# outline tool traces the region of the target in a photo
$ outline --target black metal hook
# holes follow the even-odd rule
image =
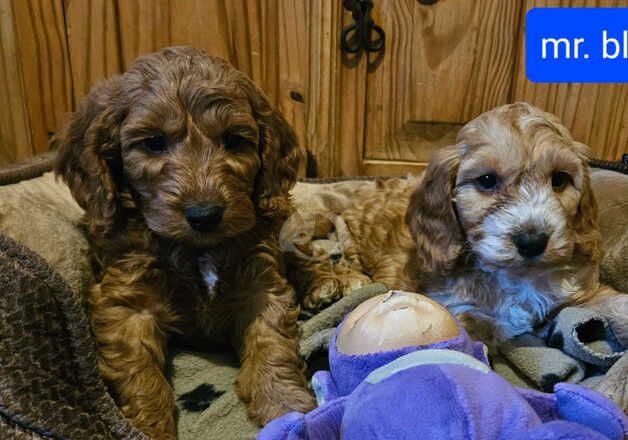
[[[379,52],[384,48],[385,40],[385,35],[384,31],[380,26],[376,25],[370,16],[370,13],[373,7],[373,2],[370,0],[343,0],[343,5],[347,10],[351,11],[354,23],[342,29],[340,37],[340,44],[343,51],[350,53],[358,53],[363,49],[369,52]],[[375,38],[371,38],[372,32],[376,33]]]

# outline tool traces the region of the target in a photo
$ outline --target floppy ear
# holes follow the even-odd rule
[[[118,195],[117,184],[120,180],[122,172],[119,137],[120,126],[126,112],[126,106],[120,90],[121,77],[114,77],[95,86],[83,101],[79,110],[71,115],[69,120],[51,141],[51,145],[58,153],[54,172],[62,177],[69,187],[78,204],[85,210],[85,219],[91,237],[102,239],[112,233],[120,223],[120,204]]]
[[[587,157],[583,159],[584,165],[582,184],[581,197],[575,219],[574,228],[576,235],[575,241],[577,249],[580,253],[589,257],[594,261],[600,261],[602,256],[601,243],[601,237],[598,227],[598,210],[596,201],[591,187],[588,160],[588,147],[578,143],[574,142],[581,150],[582,148]]]
[[[445,272],[453,268],[461,252],[463,237],[454,210],[452,198],[459,161],[458,154],[458,148],[454,145],[438,151],[431,159],[419,185],[411,196],[405,219],[417,247],[417,265],[422,272]]]
[[[249,98],[260,130],[259,141],[259,147],[261,163],[261,171],[257,178],[256,191],[257,205],[262,214],[271,217],[284,217],[289,215],[292,211],[289,192],[296,182],[299,165],[304,155],[298,144],[294,131],[284,118],[277,110],[273,109],[267,99],[259,89],[247,78],[248,83]]]

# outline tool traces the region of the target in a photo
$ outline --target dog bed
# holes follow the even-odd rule
[[[85,317],[83,294],[91,280],[87,241],[79,225],[81,211],[64,185],[56,181],[51,173],[40,174],[49,168],[49,160],[37,158],[35,162],[0,173],[0,232],[6,236],[0,239],[0,344],[0,432],[4,438],[144,438],[126,423],[108,396],[95,368],[94,348]],[[237,372],[237,360],[232,353],[219,352],[201,353],[175,348],[170,359],[170,371],[179,409],[178,427],[180,439],[205,438],[241,439],[254,437],[259,429],[246,419],[244,406],[237,398],[232,386]],[[602,281],[628,293],[628,176],[605,170],[592,170],[592,181],[600,208],[600,221],[606,252],[602,267]],[[344,314],[366,298],[386,291],[385,285],[373,284],[356,291],[313,317],[302,322],[301,350],[312,370],[327,368],[323,357],[330,332]],[[625,354],[595,385],[622,406],[626,404],[628,359]],[[503,362],[494,364],[495,370],[517,384],[539,388],[538,384],[504,356]],[[503,350],[516,360],[517,347],[509,347]]]

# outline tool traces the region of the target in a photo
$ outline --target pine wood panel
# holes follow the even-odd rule
[[[66,25],[74,94],[74,105],[77,106],[90,89],[93,84],[122,70],[122,52],[120,42],[120,23],[118,19],[118,2],[109,0],[64,0],[64,4],[66,19]]]
[[[340,33],[343,27],[351,22],[351,15],[343,8],[340,0],[321,2],[305,2],[301,0],[282,1],[280,25],[286,27],[280,29],[280,108],[296,127],[297,133],[302,134],[301,141],[308,150],[310,156],[308,175],[326,176],[355,175],[362,173],[361,151],[363,142],[367,60],[365,56],[345,57],[339,49]]]
[[[67,36],[70,55],[75,104],[77,106],[93,85],[109,76],[123,72],[139,55],[152,52],[171,43],[171,31],[170,0],[64,0]],[[179,4],[189,3],[186,1]]]
[[[590,146],[594,157],[609,160],[616,160],[621,158],[622,153],[628,152],[628,84],[532,83],[525,77],[525,59],[524,55],[525,41],[522,34],[519,43],[519,53],[513,97],[512,101],[526,101],[558,116],[572,132],[575,139]],[[628,7],[626,0],[526,0],[522,14],[535,7]]]
[[[57,126],[61,124],[65,115],[72,107],[72,90],[62,0],[13,0],[20,51],[20,55],[24,84],[28,85],[26,95],[31,131],[32,145],[35,152],[48,151],[48,135],[56,130]]]
[[[281,112],[294,129],[303,149],[306,150],[307,107],[309,102],[308,88],[309,70],[309,46],[308,33],[303,31],[308,25],[307,15],[308,11],[306,2],[295,0],[279,0],[277,11],[277,31],[278,41],[276,59],[277,93],[276,104]],[[300,171],[300,175],[306,175],[306,162],[302,162]],[[267,77],[266,84],[270,81]]]
[[[271,98],[276,102],[277,78],[276,68],[278,47],[277,38],[277,0],[181,0],[65,0],[68,37],[72,61],[72,73],[78,100],[88,92],[91,86],[106,77],[125,71],[137,56],[154,51],[169,45],[191,45],[205,50],[210,54],[223,57],[248,74],[265,89]]]
[[[22,74],[20,57],[15,24],[13,5],[11,0],[0,0],[0,165],[13,162],[32,155],[31,136],[27,106]]]
[[[229,54],[228,59],[239,69],[247,73],[261,87],[272,102],[276,105],[278,101],[279,78],[278,74],[279,30],[279,2],[275,0],[266,1],[254,0],[233,0],[225,2],[226,17],[225,21],[228,25],[228,32]]]
[[[465,0],[440,1],[432,5],[424,5],[414,0],[381,0],[376,2],[373,12],[374,19],[387,32],[386,52],[381,62],[368,77],[366,140],[364,152],[365,160],[383,160],[424,163],[434,150],[450,143],[461,125],[480,113],[509,101],[515,63],[521,6],[520,1],[487,0],[472,2]]]
[[[171,43],[175,45],[184,44],[192,45],[206,50],[210,53],[232,61],[232,55],[229,34],[229,19],[225,0],[188,0],[181,2],[177,2],[173,5],[176,10],[171,10],[171,20],[172,38]],[[245,27],[247,23],[239,23],[239,25]]]
[[[119,25],[120,65],[122,69],[126,69],[140,54],[149,53],[170,44],[171,38],[171,5],[181,3],[176,0],[125,0],[117,2],[117,9],[119,20]]]
[[[339,98],[336,103],[337,111],[337,137],[334,142],[338,150],[336,157],[336,166],[328,172],[327,176],[352,176],[369,174],[362,159],[366,123],[365,114],[367,95],[367,80],[369,61],[369,56],[362,55],[357,57],[349,56],[341,56],[342,66],[339,66],[338,79],[340,86]],[[344,26],[351,20],[351,14],[344,11]],[[325,111],[324,108],[317,111]],[[339,35],[335,36],[338,41]]]
[[[402,176],[410,174],[417,174],[425,169],[428,163],[423,162],[403,161],[381,160],[371,160],[367,159],[362,162],[361,168],[362,170],[362,175],[378,176]]]
[[[246,73],[262,88],[273,104],[278,104],[279,69],[278,65],[280,18],[279,12],[280,2],[275,0],[188,0],[171,4],[171,44],[185,44],[205,49],[208,53],[227,59],[236,67]]]

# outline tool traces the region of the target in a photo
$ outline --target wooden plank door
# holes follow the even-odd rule
[[[486,110],[509,101],[516,62],[521,14],[521,1],[485,0],[479,1],[457,0],[442,0],[428,6],[417,0],[376,0],[372,18],[386,31],[386,50],[379,60],[371,60],[367,81],[364,142],[361,155],[362,172],[366,174],[400,174],[421,169],[435,150],[453,142],[457,132],[464,123]]]
[[[70,110],[72,105],[72,90],[62,0],[0,0],[0,165],[22,160],[48,149],[48,137],[62,121],[66,112]]]
[[[617,160],[628,151],[628,84],[534,84],[525,77],[525,15],[532,7],[626,7],[627,0],[485,0],[474,2],[463,0],[440,0],[429,6],[418,0],[376,0],[372,16],[385,30],[387,37],[386,53],[377,60],[371,59],[368,68],[363,143],[355,149],[362,174],[399,174],[422,169],[433,151],[452,142],[460,127],[479,113],[509,102],[526,101],[558,116],[572,132],[575,139],[591,146],[594,158]]]
[[[592,150],[593,157],[606,160],[619,160],[623,153],[628,153],[628,84],[610,83],[597,84],[565,83],[533,83],[527,80],[525,73],[524,38],[520,38],[518,63],[512,101],[526,101],[558,116],[571,131],[575,139],[589,146]],[[628,0],[526,0],[522,13],[522,24],[525,12],[534,7],[628,7]]]

